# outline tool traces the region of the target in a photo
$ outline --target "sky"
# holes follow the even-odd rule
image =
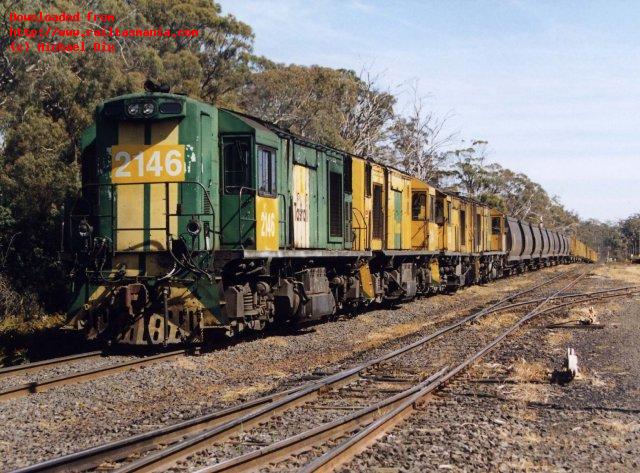
[[[363,66],[378,74],[381,86],[399,94],[399,110],[408,109],[413,83],[429,108],[441,117],[448,117],[447,127],[461,139],[489,141],[489,160],[529,176],[581,217],[616,221],[640,210],[640,1],[486,1],[248,0],[219,0],[224,13],[230,13],[254,28],[255,52],[277,62],[362,70]]]

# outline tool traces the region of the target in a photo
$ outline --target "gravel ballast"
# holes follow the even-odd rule
[[[640,353],[637,348],[640,337],[640,296],[560,312],[555,318],[558,322],[589,318],[605,327],[601,329],[547,329],[549,320],[539,321],[521,332],[518,339],[493,353],[462,377],[439,392],[435,401],[427,403],[407,420],[382,437],[378,442],[337,471],[343,472],[366,471],[405,472],[436,470],[475,471],[638,471],[640,466]],[[607,267],[598,269],[590,281],[593,289],[640,283],[640,267]],[[580,375],[566,384],[549,383],[552,372],[561,368],[567,347],[574,348],[579,358]]]
[[[197,357],[185,357],[0,404],[0,455],[7,470],[187,419],[280,389],[305,383],[311,375],[333,372],[403,345],[511,292],[542,281],[569,268],[558,267],[461,291],[453,296],[438,296],[408,303],[399,308],[374,310],[355,317],[307,328],[295,334],[273,334],[252,340],[244,340]],[[605,330],[547,330],[541,322],[519,332],[517,337],[439,393],[435,402],[429,403],[348,465],[341,471],[422,471],[437,467],[456,470],[573,469],[554,457],[573,446],[572,435],[598,436],[593,432],[614,430],[616,441],[632,445],[627,456],[609,442],[606,452],[588,465],[619,465],[635,469],[628,456],[637,456],[639,408],[629,397],[629,390],[639,393],[638,385],[630,382],[613,360],[640,335],[627,325],[617,338],[601,345],[582,338],[610,332],[609,318],[624,317],[617,305],[633,304],[640,313],[640,301],[635,300],[594,305],[598,322],[607,324]],[[317,419],[297,423],[293,412],[253,433],[236,438],[236,450],[211,449],[183,464],[181,470],[190,470],[244,450],[258,447],[275,434],[279,437],[313,426]],[[559,363],[569,342],[579,353],[583,376],[566,385],[549,384],[548,375]],[[640,274],[629,273],[624,281],[613,281],[611,269],[598,269],[579,290],[592,290],[640,282]],[[441,361],[452,356],[443,346],[434,346],[429,356],[406,360],[404,368],[422,368],[428,357]],[[597,372],[587,362],[598,350],[611,367]],[[610,401],[612,391],[618,392],[618,403],[601,414],[603,400]],[[276,466],[274,471],[292,470],[301,464],[293,460]],[[563,403],[570,387],[576,394],[570,409]],[[564,418],[582,419],[583,423],[566,429]],[[335,413],[323,412],[313,414],[321,421],[335,418]],[[555,317],[581,316],[582,312],[568,312]],[[575,452],[597,448],[588,443]],[[633,344],[624,355],[633,357]],[[595,411],[603,416],[591,423]],[[573,402],[583,402],[581,409],[575,409]]]
[[[196,357],[185,357],[98,379],[89,382],[66,386],[0,404],[0,455],[6,468],[19,467],[173,423],[259,396],[279,388],[303,383],[306,376],[318,370],[337,369],[399,346],[403,338],[417,337],[416,332],[427,333],[437,326],[467,313],[471,308],[480,306],[522,288],[547,279],[560,272],[567,271],[567,267],[555,267],[541,271],[465,289],[454,295],[440,295],[415,301],[393,309],[377,309],[353,317],[311,327],[294,334],[265,336],[254,340],[242,341]]]

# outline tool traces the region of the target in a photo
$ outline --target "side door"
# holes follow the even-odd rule
[[[223,135],[221,141],[221,158],[220,217],[221,245],[226,248],[249,247],[255,247],[255,190],[253,186],[253,168],[252,137],[248,135]]]
[[[416,190],[412,192],[412,248],[417,249],[424,249],[428,248],[429,233],[428,232],[427,209],[427,192],[422,190]]]
[[[273,251],[278,250],[280,237],[280,221],[276,173],[277,164],[276,159],[277,154],[276,150],[270,147],[258,144],[257,149],[257,195],[255,196],[256,230],[256,250],[261,251]]]
[[[331,244],[337,243],[343,245],[345,217],[344,219],[345,202],[343,170],[342,162],[334,159],[327,160],[328,168],[327,174],[328,194],[328,201],[327,212],[329,233],[328,234],[328,242]]]

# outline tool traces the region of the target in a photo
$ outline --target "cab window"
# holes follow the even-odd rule
[[[492,217],[491,221],[492,223],[491,228],[492,226],[492,234],[495,235],[499,235],[501,232],[501,218],[499,217]]]
[[[231,194],[238,193],[242,187],[251,188],[251,163],[250,159],[251,155],[250,142],[248,138],[238,138],[224,141],[223,152],[224,176],[224,186],[226,194]]]
[[[426,200],[426,192],[413,192],[412,197],[412,220],[417,221],[424,221],[427,219],[426,213],[427,209]]]
[[[444,200],[440,198],[436,199],[436,206],[434,216],[435,214],[435,220],[438,225],[442,225],[445,223],[444,206]]]
[[[272,149],[260,147],[258,149],[258,192],[260,196],[264,196],[275,197],[277,194],[275,164],[275,151]]]

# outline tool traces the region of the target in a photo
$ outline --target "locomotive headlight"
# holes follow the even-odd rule
[[[201,225],[199,221],[195,219],[191,219],[187,224],[186,228],[188,233],[194,237],[198,236],[201,230]]]
[[[142,111],[143,115],[147,116],[152,115],[155,111],[155,104],[152,102],[148,102],[143,104]]]
[[[90,236],[93,230],[91,226],[86,220],[84,220],[79,223],[78,228],[78,233],[81,238],[86,238]]]
[[[134,116],[139,115],[140,111],[140,104],[136,103],[132,103],[127,106],[127,114],[131,116]]]

